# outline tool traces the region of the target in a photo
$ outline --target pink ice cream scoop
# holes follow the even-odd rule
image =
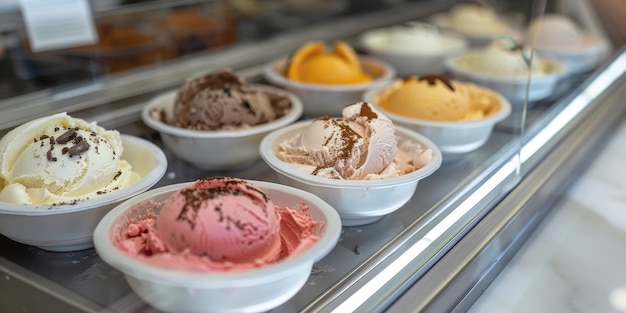
[[[191,186],[177,191],[165,202],[156,220],[156,226],[159,236],[171,252],[182,252],[186,250],[194,255],[205,256],[215,262],[249,263],[260,262],[272,263],[281,257],[280,217],[273,203],[263,191],[244,180],[226,177],[200,180]]]
[[[369,103],[360,102],[345,107],[342,112],[342,119],[337,119],[326,116],[314,120],[299,136],[280,145],[277,155],[283,161],[312,167],[311,174],[337,179],[352,179],[356,180],[365,179],[370,175],[378,175],[384,172],[393,172],[387,170],[393,162],[397,147],[397,140],[395,134],[395,128],[390,119],[373,108]]]

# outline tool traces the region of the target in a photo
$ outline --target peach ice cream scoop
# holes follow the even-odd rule
[[[296,51],[291,59],[286,75],[291,80],[310,83],[336,85],[365,83],[372,81],[372,77],[364,71],[354,50],[347,44],[341,41],[335,41],[332,51],[328,51],[324,43],[319,41],[314,41],[306,44]]]
[[[156,228],[162,240],[169,250],[179,252],[187,250],[195,255],[204,255],[216,262],[251,263],[262,260],[269,263],[279,259],[281,251],[281,240],[279,232],[280,217],[276,211],[273,203],[263,191],[245,180],[223,177],[211,179],[200,180],[188,188],[181,189],[171,196],[164,204],[156,222]]]
[[[396,81],[377,95],[374,100],[380,107],[389,112],[399,115],[412,118],[435,121],[456,121],[480,119],[497,112],[502,106],[500,97],[492,91],[470,83],[463,83],[440,76],[432,75],[433,76],[413,77]]]
[[[408,79],[386,98],[382,106],[392,112],[398,114],[411,117],[430,120],[460,120],[466,115],[469,109],[469,101],[466,88],[457,82],[452,82],[442,77],[436,76],[425,76],[420,78],[414,77]]]

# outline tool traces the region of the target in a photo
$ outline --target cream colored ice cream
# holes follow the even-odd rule
[[[590,70],[596,66],[609,55],[610,47],[608,40],[600,35],[580,28],[576,22],[567,16],[560,14],[547,14],[532,21],[524,39],[525,43],[533,47],[539,55],[549,56],[562,62],[566,65],[568,72],[573,73],[578,73]]]
[[[588,50],[601,49],[599,46],[603,45],[603,41],[600,37],[588,32],[583,31],[572,19],[564,15],[558,14],[547,14],[542,17],[532,21],[525,37],[525,43],[532,44],[537,49],[548,51],[559,52],[580,53]]]
[[[370,49],[398,53],[416,55],[438,55],[451,53],[465,50],[467,45],[466,41],[459,37],[442,33],[434,26],[426,23],[412,22],[383,29],[379,29],[368,32],[363,36],[364,44]]]
[[[421,77],[412,77],[401,80],[397,80],[387,88],[375,96],[374,100],[381,108],[394,114],[412,118],[436,121],[463,121],[480,119],[498,112],[502,107],[501,98],[494,92],[471,83],[464,83],[454,80],[449,80],[442,76],[425,76]]]
[[[493,75],[514,77],[525,76],[529,74],[536,75],[552,74],[563,70],[563,65],[550,59],[535,56],[528,47],[519,44],[512,40],[507,38],[494,40],[484,48],[459,57],[454,60],[455,65],[462,69]]]
[[[526,42],[530,43],[534,42],[535,46],[540,47],[554,49],[572,49],[583,43],[583,33],[575,23],[570,19],[562,15],[548,14],[539,19],[534,20],[531,24],[526,35]]]
[[[297,136],[279,144],[278,148],[275,152],[276,156],[283,161],[291,164],[298,169],[309,174],[335,179],[364,180],[398,176],[415,170],[422,167],[432,159],[432,151],[425,149],[418,144],[404,142],[399,145],[395,132],[395,127],[389,118],[384,115],[367,103],[361,102],[344,107],[341,120],[326,116],[316,119]]]
[[[446,27],[465,33],[479,35],[494,35],[506,33],[509,29],[508,25],[498,17],[497,13],[491,8],[480,5],[468,3],[463,3],[454,6],[446,15],[440,16],[439,23],[442,27]]]
[[[2,190],[0,190],[0,201],[21,204],[72,204],[82,200],[108,193],[132,184],[140,179],[139,175],[133,172],[129,163],[121,159],[123,148],[121,138],[117,131],[105,129],[95,124],[71,117],[64,112],[30,121],[12,130],[0,140],[0,178]]]

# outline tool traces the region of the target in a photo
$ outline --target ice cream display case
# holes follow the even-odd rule
[[[99,17],[150,15],[153,31],[179,43],[159,46],[160,62],[141,65],[126,57],[112,67],[100,61],[95,76],[91,56],[69,75],[47,76],[52,81],[12,78],[2,81],[0,127],[3,138],[16,139],[9,131],[36,118],[66,114],[120,133],[134,169],[153,180],[127,202],[110,209],[118,214],[138,201],[148,203],[198,179],[226,176],[258,183],[280,206],[306,199],[311,205],[311,217],[322,222],[312,233],[320,245],[299,250],[296,256],[271,267],[232,273],[181,275],[145,268],[104,243],[110,236],[94,226],[96,245],[54,247],[46,231],[68,232],[69,226],[27,223],[34,215],[55,214],[55,204],[19,215],[19,204],[6,204],[17,194],[40,194],[42,187],[13,187],[44,179],[23,177],[13,183],[14,164],[9,164],[20,145],[0,140],[0,274],[0,307],[9,312],[146,312],[177,311],[363,312],[465,312],[550,211],[550,206],[573,180],[624,117],[626,93],[626,52],[587,1],[571,1],[566,5],[526,6],[514,1],[493,1],[494,12],[459,1],[190,1],[186,4],[230,11],[228,19],[202,18],[187,10],[168,15],[173,6],[167,1],[146,2],[93,12]],[[333,141],[330,129],[360,138],[365,133],[379,143],[377,159],[361,162],[377,169],[376,175],[361,174],[361,168],[333,168],[313,163],[291,165],[274,152],[283,149],[289,160],[301,158],[298,151]],[[582,30],[567,37],[571,49],[542,54],[559,74],[553,85],[534,100],[526,102],[536,79],[530,47],[538,35],[528,25],[543,14],[570,18]],[[345,74],[357,68],[358,78],[391,76],[373,86],[358,80],[364,89],[288,80],[290,71],[299,77],[327,75],[324,67],[340,66]],[[25,141],[46,161],[66,156],[58,140],[38,136]],[[426,104],[421,115],[407,116],[387,104],[395,97],[405,102],[418,98]],[[425,59],[440,62],[428,73],[397,75],[404,61],[416,66]],[[431,49],[423,45],[437,45],[437,31],[459,40],[461,48],[447,51],[445,45]],[[448,62],[470,55],[477,56],[458,77]],[[338,156],[315,155],[305,159],[323,159],[325,163],[353,162]],[[357,139],[341,143],[341,152],[361,150]],[[291,230],[311,221],[292,212]],[[199,103],[213,101],[231,109],[200,109]],[[26,243],[12,235],[15,230],[40,239]],[[572,59],[587,57],[572,72],[565,71]],[[272,122],[238,118],[258,112]],[[82,139],[62,138],[61,143],[79,147]],[[109,225],[126,221],[109,215],[101,220]],[[97,153],[98,139],[89,137],[90,153]],[[84,219],[69,216],[70,224],[88,226]],[[69,127],[60,131],[66,137],[80,130]],[[371,34],[376,34],[376,49],[367,46]],[[396,147],[412,160],[397,160]],[[369,180],[343,179],[344,172]],[[296,58],[296,51],[303,53],[296,65],[284,61]],[[221,117],[211,124],[200,120],[208,116]],[[487,74],[471,69],[475,67],[496,69]],[[17,215],[27,221],[11,228]],[[344,106],[364,100],[371,105]],[[339,118],[314,119],[325,113]],[[41,55],[53,61],[68,57]],[[325,42],[332,48],[336,52],[323,52]],[[248,279],[257,287],[243,288]],[[428,55],[445,53],[445,59]],[[386,128],[396,131],[389,139]],[[305,66],[318,55],[315,65]],[[436,109],[430,102],[444,103]],[[337,101],[338,107],[323,107]]]

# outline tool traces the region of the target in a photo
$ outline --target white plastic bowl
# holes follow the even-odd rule
[[[74,205],[61,205],[51,208],[47,205],[21,205],[4,203],[0,204],[0,233],[13,240],[21,243],[38,247],[45,250],[54,251],[75,251],[93,247],[92,235],[95,228],[102,217],[116,205],[129,198],[147,190],[156,184],[163,176],[167,167],[167,161],[166,157],[159,147],[141,138],[122,134],[122,138],[124,150],[122,157],[132,165],[133,169],[143,177],[140,181],[128,187],[96,197],[79,202]]]
[[[299,254],[260,268],[243,271],[218,273],[214,272],[201,273],[171,270],[149,265],[131,257],[116,248],[111,241],[113,231],[131,218],[156,209],[154,205],[143,205],[141,210],[132,210],[134,216],[127,216],[127,212],[137,204],[147,201],[163,202],[175,191],[191,183],[183,183],[158,188],[126,201],[109,212],[97,226],[94,233],[95,250],[105,262],[124,273],[132,289],[147,302],[159,309],[170,312],[254,312],[267,311],[280,305],[295,295],[308,279],[314,263],[328,254],[337,243],[341,232],[341,221],[334,209],[328,204],[313,194],[287,186],[267,182],[249,181],[266,192],[275,204],[282,207],[296,207],[301,200],[309,204],[311,216],[322,224],[317,233],[319,239],[313,246]]]
[[[464,155],[477,149],[484,145],[491,135],[495,124],[505,119],[511,114],[512,108],[509,101],[495,92],[501,102],[501,107],[499,111],[483,119],[467,121],[434,121],[407,117],[392,113],[378,105],[376,102],[377,95],[383,91],[385,87],[367,92],[364,96],[364,101],[370,103],[378,110],[382,112],[392,120],[394,124],[404,126],[421,134],[433,141],[442,152],[444,162],[457,160]]]
[[[458,55],[468,50],[468,43],[466,39],[458,35],[447,32],[441,32],[440,34],[451,47],[446,50],[439,53],[416,53],[395,51],[391,51],[382,47],[380,42],[384,42],[389,34],[389,30],[385,28],[372,30],[365,33],[360,37],[360,41],[363,48],[370,54],[388,62],[397,70],[397,75],[402,76],[434,74],[440,74],[446,71],[444,63],[446,58]],[[407,45],[412,43],[406,43]]]
[[[607,57],[610,49],[608,43],[598,39],[594,44],[590,44],[589,46],[578,49],[566,50],[558,50],[541,47],[535,47],[536,52],[540,55],[558,60],[564,64],[567,68],[568,74],[578,74],[587,72],[599,65],[599,63]]]
[[[191,130],[169,125],[152,117],[151,111],[158,108],[163,109],[170,119],[173,115],[174,103],[177,91],[173,91],[156,97],[145,106],[142,111],[142,120],[151,128],[158,131],[166,148],[179,158],[203,170],[225,170],[241,168],[259,159],[258,145],[263,137],[269,132],[286,126],[297,120],[302,114],[302,103],[298,97],[284,90],[269,86],[250,84],[255,88],[267,92],[282,95],[288,98],[292,107],[286,114],[274,121],[246,128],[231,130],[219,130],[213,131]]]
[[[430,175],[438,169],[442,162],[442,156],[440,151],[434,143],[425,137],[408,129],[396,125],[396,131],[399,143],[408,140],[419,143],[423,146],[433,151],[433,159],[421,169],[397,177],[374,180],[343,180],[331,179],[308,174],[281,160],[276,157],[275,151],[280,143],[301,133],[312,121],[302,121],[271,133],[262,140],[260,147],[261,158],[278,174],[279,182],[316,194],[337,210],[344,226],[365,225],[376,221],[400,208],[410,200],[413,195],[420,180]]]
[[[449,58],[445,61],[445,65],[452,74],[460,80],[467,80],[495,91],[499,93],[511,102],[515,108],[521,108],[521,105],[525,102],[528,79],[527,75],[505,76],[472,70],[459,66],[459,62],[474,62],[478,55],[479,51],[472,51],[465,54]],[[566,75],[567,69],[565,65],[557,60],[545,57],[535,56],[534,62],[539,62],[548,69],[546,73],[532,75],[530,82],[528,93],[528,102],[533,102],[544,99],[552,95],[559,80]]]
[[[302,100],[303,106],[303,115],[306,117],[317,117],[325,115],[334,116],[341,116],[342,109],[347,105],[360,101],[363,93],[368,90],[387,84],[395,77],[396,73],[395,69],[389,64],[384,61],[377,58],[358,56],[364,71],[375,77],[373,81],[367,83],[343,85],[328,85],[299,82],[288,79],[284,74],[288,63],[287,59],[277,60],[266,66],[263,73],[265,78],[271,83],[279,86],[294,93]]]

